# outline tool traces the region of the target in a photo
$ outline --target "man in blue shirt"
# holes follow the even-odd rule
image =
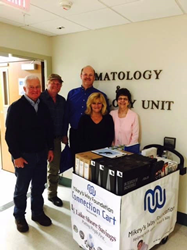
[[[74,89],[73,89],[68,93],[64,125],[64,132],[63,143],[67,144],[68,142],[67,132],[70,124],[71,128],[70,129],[70,146],[72,153],[74,159],[75,156],[76,151],[77,153],[77,144],[76,146],[77,131],[78,125],[80,118],[84,113],[86,109],[86,103],[89,96],[91,94],[95,92],[101,92],[105,97],[107,102],[108,110],[109,108],[107,97],[104,93],[93,87],[93,85],[95,78],[95,70],[90,66],[85,66],[81,71],[81,75],[80,75],[82,82],[82,86],[78,88]]]
[[[64,119],[65,105],[66,103],[65,98],[58,94],[60,91],[62,86],[62,82],[63,82],[61,78],[62,77],[57,74],[51,74],[48,78],[47,89],[43,92],[42,93],[40,97],[43,101],[48,107],[50,112],[53,123],[54,141],[54,157],[53,161],[49,162],[48,167],[48,199],[55,205],[60,207],[64,205],[61,199],[57,196],[57,192],[59,177],[60,160],[61,152],[61,142],[63,134],[63,125]]]

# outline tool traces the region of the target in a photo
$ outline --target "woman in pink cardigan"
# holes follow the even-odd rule
[[[115,146],[126,145],[130,145],[138,143],[139,133],[139,126],[138,115],[129,108],[131,103],[131,94],[128,89],[124,88],[120,89],[119,89],[116,95],[116,99],[118,104],[118,110],[114,110],[110,112],[110,114],[113,118],[115,129],[115,138],[113,144]]]

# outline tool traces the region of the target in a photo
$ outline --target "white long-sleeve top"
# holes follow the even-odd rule
[[[138,143],[139,133],[139,123],[138,116],[136,113],[129,109],[125,117],[123,118],[119,118],[118,115],[118,110],[114,110],[110,112],[110,114],[113,118],[115,130],[115,138],[113,144],[114,146],[125,145],[129,145],[133,144]]]

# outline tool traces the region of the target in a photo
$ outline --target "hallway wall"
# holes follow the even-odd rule
[[[50,37],[44,35],[29,31],[25,30],[22,28],[17,27],[10,25],[2,23],[0,23],[1,38],[0,41],[0,47],[3,47],[16,50],[24,51],[30,53],[39,54],[47,56],[51,56],[51,41]]]
[[[28,56],[40,59],[43,58],[48,60],[48,75],[51,71],[51,55],[53,59],[53,72],[60,74],[64,81],[61,94],[66,97],[69,90],[75,87],[80,86],[81,82],[79,75],[82,67],[89,64],[93,66],[98,73],[104,73],[119,72],[123,71],[126,75],[128,70],[132,74],[137,71],[142,73],[149,69],[152,73],[152,77],[148,80],[142,78],[138,80],[121,79],[100,81],[95,82],[95,86],[105,92],[108,96],[111,104],[115,97],[116,86],[127,87],[131,92],[135,101],[134,110],[140,116],[141,134],[141,147],[151,143],[155,143],[162,144],[164,136],[177,137],[176,149],[185,157],[185,166],[187,166],[187,141],[186,126],[187,114],[186,110],[187,104],[187,100],[186,96],[187,90],[187,79],[186,68],[187,48],[186,50],[187,38],[186,28],[187,24],[187,15],[137,23],[103,29],[53,37],[52,38],[9,25],[0,23],[1,36],[0,43],[0,51],[12,53],[21,56]],[[183,213],[187,214],[187,175],[180,177],[179,211]],[[147,109],[143,108],[143,102],[153,101],[167,104],[164,109],[159,108]],[[153,70],[162,70],[159,79],[155,79]],[[171,102],[171,109],[167,111],[168,105],[166,102]]]
[[[3,53],[7,54],[10,53],[14,56],[19,57],[25,58],[33,60],[39,60],[44,61],[45,65],[45,76],[49,75],[51,73],[52,65],[52,43],[50,37],[43,35],[30,31],[28,31],[22,28],[6,24],[0,22],[1,39],[0,40],[0,54]]]
[[[148,144],[156,143],[162,145],[165,136],[176,137],[176,150],[180,152],[185,158],[185,166],[187,166],[187,137],[186,126],[187,114],[186,110],[187,104],[187,76],[186,72],[187,64],[187,35],[186,31],[187,21],[187,15],[137,23],[103,29],[55,37],[51,38],[53,42],[52,47],[53,51],[52,55],[53,59],[53,71],[61,75],[64,81],[61,94],[66,97],[69,90],[81,85],[80,74],[80,69],[86,65],[92,65],[98,73],[108,74],[105,80],[95,82],[95,87],[105,92],[108,96],[111,104],[115,97],[116,86],[128,88],[132,92],[133,98],[136,101],[134,105],[134,111],[138,113],[140,119],[141,133],[141,148]],[[183,213],[187,214],[187,175],[180,177],[179,211]],[[113,81],[111,72],[117,72],[116,76],[121,72],[125,72],[125,77],[123,80],[118,77]],[[142,76],[139,80],[134,77],[131,81],[127,76],[129,70],[131,77],[138,70]],[[150,79],[143,78],[143,74],[146,70],[150,70],[152,74]],[[157,80],[154,70],[162,70]],[[158,109],[149,105],[152,101],[159,105]]]

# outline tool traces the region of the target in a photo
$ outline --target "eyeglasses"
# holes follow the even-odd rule
[[[120,97],[119,96],[118,101],[123,101],[121,100],[128,101],[129,101],[129,99],[125,97],[123,98],[124,97]]]

